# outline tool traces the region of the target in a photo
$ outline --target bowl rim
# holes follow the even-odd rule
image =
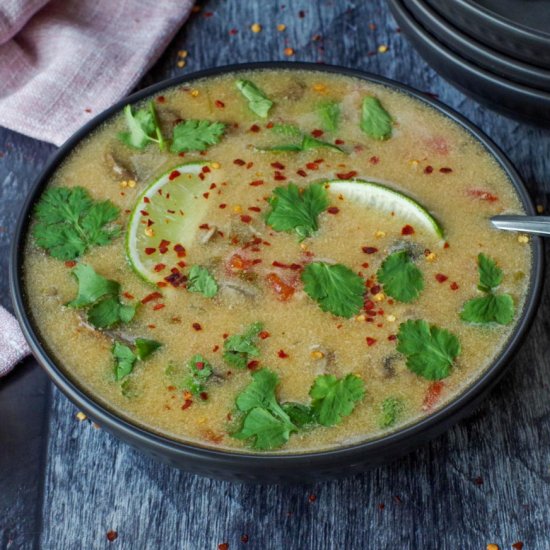
[[[324,463],[343,464],[359,460],[372,453],[376,455],[432,430],[438,424],[451,421],[466,405],[491,387],[500,377],[504,368],[519,346],[536,313],[543,280],[543,259],[542,238],[532,238],[532,267],[527,295],[522,313],[504,348],[480,377],[446,405],[423,419],[385,436],[342,447],[312,452],[274,453],[258,453],[216,449],[195,443],[178,441],[133,423],[96,401],[67,376],[43,346],[26,308],[23,286],[23,272],[24,246],[33,206],[54,172],[80,141],[101,124],[128,104],[133,104],[171,87],[188,83],[203,78],[265,69],[286,70],[305,70],[354,77],[404,93],[433,108],[459,125],[477,140],[493,157],[507,175],[527,213],[533,216],[536,212],[527,190],[512,164],[494,142],[464,117],[437,100],[396,81],[363,71],[336,65],[325,65],[303,62],[281,62],[266,61],[220,66],[166,79],[123,98],[88,122],[63,144],[52,156],[33,184],[19,215],[11,246],[9,274],[10,290],[16,316],[34,356],[60,390],[75,404],[100,424],[124,439],[169,455],[224,466],[239,466],[267,468],[280,466],[282,462],[290,466],[311,466]]]

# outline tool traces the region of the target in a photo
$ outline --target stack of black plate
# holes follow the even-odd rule
[[[550,0],[388,0],[397,22],[427,62],[444,77],[465,93],[482,103],[509,116],[550,128]]]

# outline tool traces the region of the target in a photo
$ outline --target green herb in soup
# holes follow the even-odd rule
[[[24,260],[26,297],[41,339],[71,379],[95,399],[133,423],[176,440],[233,451],[295,453],[332,449],[387,435],[420,420],[448,403],[484,374],[508,340],[524,307],[531,264],[530,239],[494,230],[488,222],[494,213],[525,213],[514,188],[483,146],[454,122],[408,95],[363,80],[315,71],[259,70],[196,80],[126,108],[97,129],[73,151],[53,175],[34,212]]]

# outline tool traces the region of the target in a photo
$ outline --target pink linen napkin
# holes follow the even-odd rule
[[[84,123],[122,97],[135,85],[143,74],[157,59],[186,19],[192,7],[192,0],[1,0],[0,15],[0,125],[32,137],[60,145]],[[23,24],[22,28],[9,40],[1,42]],[[25,25],[25,20],[38,9]]]
[[[122,97],[135,86],[144,73],[157,59],[189,15],[194,0],[0,0],[0,125],[24,134],[59,145],[90,119]],[[0,305],[0,377],[5,375],[30,351],[15,319]]]

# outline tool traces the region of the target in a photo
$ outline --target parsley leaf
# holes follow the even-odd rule
[[[423,274],[420,270],[414,263],[409,252],[403,250],[389,255],[382,263],[377,273],[377,280],[384,286],[384,290],[386,294],[399,301],[407,303],[411,302],[417,299],[424,288]]]
[[[240,335],[234,335],[227,338],[224,342],[224,351],[223,356],[225,361],[231,365],[240,368],[246,368],[251,357],[257,357],[261,354],[257,344],[259,334],[263,329],[263,324],[258,322],[250,325],[244,333]]]
[[[89,308],[87,314],[88,321],[97,328],[103,329],[112,327],[120,323],[128,323],[133,319],[138,305],[126,305],[121,303],[119,299],[120,286],[118,282],[110,280],[96,273],[92,267],[85,264],[78,264],[72,271],[78,282],[79,287],[77,297],[66,305],[70,308]]]
[[[159,341],[154,340],[142,338],[138,338],[135,340],[136,354],[139,360],[145,360],[153,353],[163,345]]]
[[[266,218],[266,223],[277,231],[295,231],[301,240],[311,236],[318,228],[317,216],[329,207],[329,201],[326,189],[320,184],[312,184],[305,188],[300,188],[292,183],[287,186],[275,188],[269,202],[271,209]]]
[[[209,146],[218,144],[225,131],[225,124],[220,122],[212,122],[205,120],[187,120],[176,125],[173,131],[173,139],[171,147],[171,151],[175,153],[194,151],[205,151]]]
[[[52,257],[62,260],[72,260],[82,255],[93,246],[105,245],[119,234],[119,228],[109,228],[108,224],[112,223],[119,216],[119,209],[109,201],[94,201],[86,190],[80,187],[69,188],[57,187],[46,190],[41,197],[35,208],[35,213],[37,222],[33,229],[33,235],[38,246],[47,250]]]
[[[360,127],[363,132],[373,139],[382,140],[390,139],[392,132],[392,118],[376,97],[368,96],[363,99]]]
[[[251,111],[263,118],[267,117],[270,110],[274,103],[251,81],[239,79],[236,83],[237,88],[248,101],[248,105]]]
[[[495,261],[481,252],[478,256],[478,269],[480,281],[477,289],[487,294],[483,297],[470,299],[464,304],[463,309],[460,314],[461,319],[467,322],[484,324],[495,323],[503,325],[507,325],[513,320],[515,312],[514,302],[512,296],[508,294],[495,294],[494,291],[501,283],[504,276],[502,270],[497,266]]]
[[[137,357],[131,349],[131,348],[119,342],[115,342],[112,349],[112,354],[115,360],[114,373],[116,381],[119,381],[131,373],[134,367]]]
[[[211,298],[217,294],[218,290],[218,285],[216,281],[206,268],[194,264],[190,270],[186,287],[188,291],[192,292],[201,293],[206,297]]]
[[[423,320],[410,320],[401,324],[397,336],[398,340],[397,351],[405,355],[407,367],[413,372],[429,380],[440,380],[448,376],[456,358],[461,352],[461,348],[458,338],[448,331],[429,324]]]
[[[404,404],[402,399],[395,397],[388,397],[382,402],[381,407],[381,413],[379,419],[379,426],[382,428],[387,428],[393,426],[397,421],[403,412],[404,410]]]
[[[138,149],[143,149],[151,142],[157,143],[162,151],[165,147],[165,142],[160,128],[155,109],[154,102],[150,101],[147,109],[141,109],[134,113],[130,104],[125,106],[124,111],[128,131],[119,133],[119,139],[129,146]]]
[[[334,101],[324,101],[319,104],[318,108],[318,112],[321,123],[323,129],[327,131],[332,132],[336,131],[338,127],[340,118],[340,104]]]
[[[237,409],[246,414],[240,431],[231,435],[238,439],[253,439],[253,447],[257,449],[266,450],[279,447],[288,441],[291,433],[297,429],[279,403],[275,394],[278,378],[276,374],[264,368],[254,373],[252,382],[240,393],[236,400]]]
[[[301,278],[304,284],[304,290],[312,299],[316,300],[323,311],[327,311],[339,316],[349,318],[359,313],[363,305],[365,289],[364,280],[349,268],[341,264],[330,264],[322,262],[314,262],[307,265],[302,273]]]
[[[312,399],[312,409],[319,424],[326,426],[332,426],[341,422],[343,418],[350,415],[359,401],[365,396],[364,382],[359,377],[352,374],[349,374],[342,378],[338,379],[333,375],[322,375],[317,377],[309,393]]]
[[[500,285],[504,277],[502,270],[497,266],[495,261],[491,258],[482,253],[478,254],[478,269],[480,281],[478,288],[484,292],[489,292]]]
[[[198,395],[205,390],[205,384],[214,372],[212,366],[202,355],[198,354],[192,357],[187,364],[190,374],[184,381],[183,387],[188,390],[194,395]]]

